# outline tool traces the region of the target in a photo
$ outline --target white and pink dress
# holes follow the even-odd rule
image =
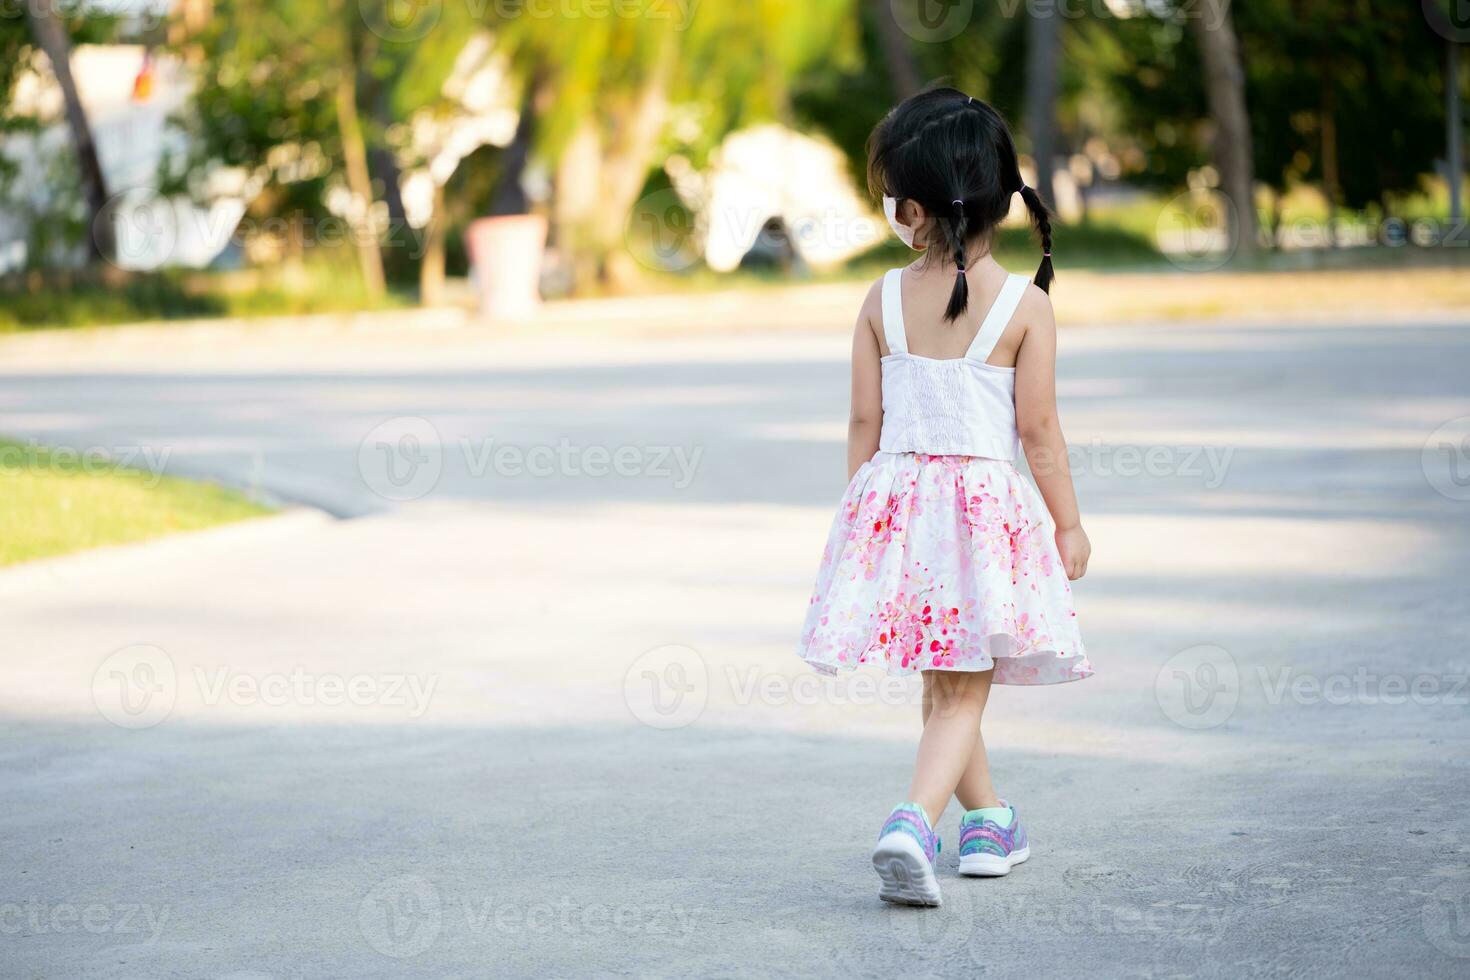
[[[1077,680],[1091,675],[1073,607],[1071,589],[1057,551],[1048,514],[1035,488],[1013,465],[1019,449],[1014,398],[1015,370],[986,363],[1029,285],[1026,277],[1010,275],[967,352],[962,358],[934,359],[908,353],[902,313],[901,270],[892,270],[883,281],[883,328],[890,353],[882,359],[883,422],[878,452],[852,478],[831,529],[801,638],[800,657],[825,674],[870,663],[895,674],[933,670],[994,671],[994,683],[1037,685]]]

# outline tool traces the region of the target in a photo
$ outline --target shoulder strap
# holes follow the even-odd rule
[[[892,269],[885,274],[882,289],[882,313],[884,334],[890,353],[907,353],[906,336],[902,308],[901,283],[902,269]]]
[[[1025,276],[1010,274],[985,318],[966,356],[983,362],[987,360],[1016,311],[1030,281]]]

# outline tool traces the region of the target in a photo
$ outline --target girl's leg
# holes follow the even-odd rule
[[[991,684],[992,672],[950,672],[925,672],[925,699],[926,717],[908,799],[923,807],[932,825],[937,821],[945,806],[970,768],[972,759],[980,745],[980,722]],[[984,773],[988,784],[988,767]]]
[[[966,810],[1000,806],[1000,801],[993,787],[982,732],[977,735],[975,745],[955,790],[954,795]],[[932,685],[945,676],[934,672],[923,673],[924,695],[922,709],[922,716],[926,727],[931,714],[933,697]],[[990,672],[986,672],[985,698],[988,700]],[[984,701],[982,701],[982,721]]]

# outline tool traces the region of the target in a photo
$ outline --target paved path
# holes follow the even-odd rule
[[[906,784],[917,713],[911,686],[815,683],[790,652],[841,478],[846,340],[840,334],[695,340],[497,342],[454,332],[292,344],[279,338],[128,352],[90,347],[0,370],[0,431],[215,475],[357,519],[263,523],[0,575],[0,976],[307,978],[549,976],[1464,976],[1470,968],[1470,661],[1470,461],[1456,443],[1470,415],[1470,328],[1414,325],[1080,330],[1065,336],[1060,388],[1096,558],[1077,598],[1097,677],[1065,688],[1003,691],[986,725],[1001,786],[1029,820],[1035,858],[1006,880],[963,882],[944,861],[945,907],[925,913],[883,907],[865,853],[874,829]]]

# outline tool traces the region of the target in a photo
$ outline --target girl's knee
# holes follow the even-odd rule
[[[990,672],[959,672],[955,671],[939,672],[925,672],[925,693],[934,710],[943,712],[964,711],[980,711],[984,706],[990,686]]]

